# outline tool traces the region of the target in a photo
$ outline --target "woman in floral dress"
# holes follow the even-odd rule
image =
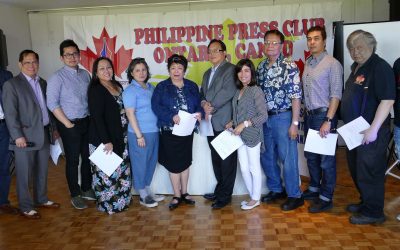
[[[98,211],[103,211],[109,214],[122,211],[128,208],[131,200],[131,183],[130,164],[127,146],[127,127],[128,123],[122,101],[122,93],[123,89],[119,82],[115,81],[114,70],[111,60],[104,57],[100,57],[94,62],[93,67],[92,79],[88,91],[88,99],[90,116],[89,139],[89,148],[91,155],[101,143],[105,146],[104,150],[108,153],[114,152],[124,160],[112,174],[108,176],[94,164],[92,164],[93,176],[93,187],[97,199],[96,203]]]

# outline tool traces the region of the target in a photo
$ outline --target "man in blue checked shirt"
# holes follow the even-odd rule
[[[268,57],[258,65],[257,76],[258,83],[265,94],[268,110],[268,121],[263,125],[264,141],[266,150],[261,154],[261,163],[267,179],[268,194],[262,198],[262,202],[270,202],[288,197],[286,201],[281,205],[281,209],[285,211],[296,209],[304,204],[300,184],[298,164],[297,143],[298,129],[301,99],[302,95],[301,86],[298,66],[292,60],[283,56],[282,51],[284,40],[284,36],[279,30],[270,30],[265,33],[264,39],[265,53]],[[283,179],[285,186],[284,190],[281,177],[281,168],[278,164],[279,161],[282,165]]]

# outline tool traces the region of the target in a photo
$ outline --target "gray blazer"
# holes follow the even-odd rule
[[[2,97],[3,101],[3,105],[7,126],[12,140],[22,137],[25,137],[28,142],[32,142],[35,144],[33,147],[19,148],[14,145],[10,145],[9,150],[29,151],[38,150],[44,145],[44,129],[42,119],[42,114],[41,109],[34,92],[28,81],[22,73],[4,83]],[[49,138],[52,142],[52,133],[55,128],[54,119],[49,111],[50,127],[50,133]],[[44,97],[46,97],[45,93],[47,82],[40,77],[39,83]]]
[[[227,61],[223,61],[219,66],[213,76],[210,88],[208,88],[208,83],[211,72],[211,68],[207,70],[204,74],[200,91],[201,100],[205,100],[211,103],[214,108],[211,121],[215,131],[222,131],[225,129],[225,125],[231,120],[232,116],[232,108],[231,101],[237,89],[235,83],[234,72],[235,66]]]
[[[246,120],[251,120],[252,125],[244,129],[240,135],[245,145],[249,147],[255,147],[258,143],[263,142],[263,123],[265,123],[268,117],[267,104],[266,106],[265,96],[263,92],[259,86],[250,86],[245,89],[242,95],[239,100],[240,89],[238,90],[232,100],[233,112],[233,124],[235,127]]]

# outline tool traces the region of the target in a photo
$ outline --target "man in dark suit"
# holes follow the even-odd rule
[[[5,82],[13,77],[10,71],[4,70],[0,68],[0,160],[0,211],[3,213],[16,214],[18,213],[18,209],[10,205],[8,198],[10,186],[11,178],[9,170],[9,166],[10,152],[8,148],[9,146],[9,133],[5,122],[5,118],[3,110],[2,101],[1,94],[2,96],[2,89],[4,82]]]
[[[4,83],[2,96],[4,112],[6,118],[6,122],[12,141],[9,148],[14,151],[17,179],[17,193],[21,215],[31,219],[38,219],[42,216],[33,208],[37,207],[48,208],[59,208],[60,204],[48,200],[47,193],[47,179],[50,144],[55,126],[51,114],[47,109],[45,96],[46,86],[46,81],[38,76],[39,62],[39,57],[37,53],[31,50],[25,50],[20,53],[19,62],[20,74]],[[33,199],[29,191],[29,180],[31,175],[33,178]]]
[[[212,64],[212,67],[206,71],[204,75],[200,92],[202,100],[201,104],[205,113],[205,119],[211,119],[214,132],[214,136],[208,136],[208,141],[210,149],[214,173],[217,180],[217,184],[213,193],[205,194],[204,198],[214,201],[211,208],[220,209],[230,203],[236,176],[237,164],[237,153],[235,152],[224,160],[217,153],[210,143],[217,136],[224,131],[226,125],[232,118],[232,105],[231,101],[237,89],[234,78],[234,65],[226,61],[226,45],[220,40],[212,39],[209,44],[208,49],[209,60]]]

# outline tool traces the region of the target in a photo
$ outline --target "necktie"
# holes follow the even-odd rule
[[[49,124],[49,118],[47,108],[45,104],[43,94],[38,80],[33,79],[30,81],[33,81],[34,90],[36,97],[41,109],[42,113],[43,125],[45,126]]]
[[[211,69],[211,71],[208,83],[208,88],[210,88],[212,80],[216,70],[215,69],[213,66]]]

